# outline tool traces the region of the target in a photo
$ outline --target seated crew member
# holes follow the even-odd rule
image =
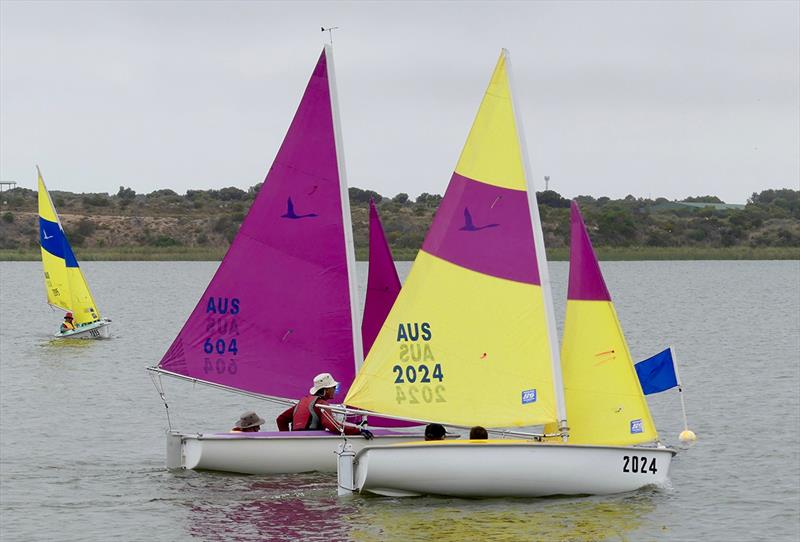
[[[309,395],[305,396],[294,406],[287,409],[276,418],[276,423],[279,431],[326,430],[334,434],[361,435],[368,440],[373,438],[372,432],[364,428],[344,423],[339,423],[328,409],[320,408],[320,405],[327,405],[334,395],[338,384],[329,373],[321,373],[314,378],[313,386],[309,389]]]
[[[425,431],[425,441],[431,441],[444,440],[446,432],[445,428],[441,424],[435,423],[431,423],[426,426]]]
[[[265,420],[258,416],[257,412],[249,411],[241,415],[235,426],[230,432],[259,432],[262,424],[266,423]]]
[[[488,432],[484,427],[480,426],[475,426],[470,429],[469,440],[483,440],[488,439]]]
[[[61,325],[60,330],[61,333],[66,333],[64,332],[75,330],[76,328],[73,322],[73,315],[71,312],[67,312],[64,317],[64,321]]]

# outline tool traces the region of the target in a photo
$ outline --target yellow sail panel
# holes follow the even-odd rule
[[[506,65],[506,50],[500,56],[455,170],[459,175],[485,183],[501,187],[522,190],[526,190],[526,182]]]
[[[48,303],[67,311],[72,311],[71,297],[68,278],[64,260],[53,255],[43,248],[41,250],[47,296]]]
[[[630,445],[658,440],[658,435],[642,390],[612,302],[607,301],[568,300],[567,305],[561,356],[569,430],[569,444]],[[555,432],[555,426],[547,426],[545,432]]]
[[[420,250],[409,276],[376,339],[345,400],[347,405],[392,415],[462,425],[482,425],[490,427],[538,425],[556,419],[556,410],[542,292],[540,285],[505,279],[477,272],[449,262]]]
[[[80,268],[67,266],[66,270],[70,286],[71,300],[72,310],[76,324],[83,324],[93,322],[100,319],[100,314],[97,309],[91,293]]]
[[[45,185],[41,173],[38,173],[38,211],[40,218],[51,222],[60,223],[55,209]]]

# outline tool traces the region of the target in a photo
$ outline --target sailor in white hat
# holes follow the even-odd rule
[[[309,395],[305,396],[294,406],[281,413],[276,419],[277,428],[282,431],[324,430],[335,434],[362,435],[368,440],[374,437],[369,430],[359,426],[338,422],[328,409],[320,408],[320,405],[328,405],[330,400],[335,396],[339,384],[330,373],[322,373],[314,377],[312,386],[309,390]]]

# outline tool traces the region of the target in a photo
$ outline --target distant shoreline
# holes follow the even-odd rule
[[[724,248],[702,247],[596,247],[598,258],[602,261],[696,260],[800,260],[800,247],[747,247],[737,246]],[[227,248],[201,247],[150,247],[134,246],[130,247],[88,248],[75,250],[76,256],[79,262],[94,261],[220,261],[226,253]],[[39,248],[33,249],[0,249],[0,261],[39,261],[41,257]],[[569,248],[554,248],[547,251],[548,261],[567,261],[569,257]],[[412,261],[416,255],[416,249],[400,249],[392,251],[395,261]],[[356,256],[358,261],[365,261],[369,258],[366,250],[357,250]]]

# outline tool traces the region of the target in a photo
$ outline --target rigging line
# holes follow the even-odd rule
[[[171,416],[170,418],[169,406],[166,400],[164,391],[163,390],[163,385],[161,381],[161,376],[154,373],[150,373],[151,380],[157,392],[161,398],[165,408],[168,425],[169,430],[172,431]],[[156,382],[156,378],[158,378],[158,383]]]
[[[427,420],[423,420],[405,417],[396,416],[347,407],[340,405],[318,405],[321,409],[325,409],[339,414],[352,415],[377,416],[390,419],[415,422],[421,424],[438,423]],[[488,432],[505,434],[516,437],[525,438],[531,438],[535,440],[547,437],[562,436],[562,433],[537,433],[509,430],[487,429]],[[468,430],[472,427],[468,426],[453,424],[441,424],[450,427]]]
[[[191,382],[193,385],[202,384],[211,387],[261,400],[271,402],[282,405],[293,405],[298,403],[298,401],[279,397],[271,396],[239,389],[228,386],[183,375],[162,369],[154,366],[155,367],[147,367],[146,370],[152,372]]]

